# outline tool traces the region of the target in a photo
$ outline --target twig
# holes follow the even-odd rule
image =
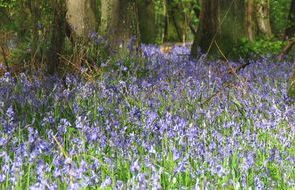
[[[295,44],[295,39],[291,39],[293,40],[288,40],[288,44],[287,44],[279,55],[278,58],[279,61],[282,61],[284,56],[287,55]]]
[[[6,68],[7,71],[10,72],[10,68],[9,67],[8,62],[5,51],[2,45],[1,48],[2,54]]]
[[[220,48],[218,44],[214,41],[215,44],[221,55],[222,55],[230,69],[230,72],[236,76],[239,81],[243,84],[243,86],[245,85],[245,81],[237,74],[237,71],[247,66],[246,64],[250,64],[251,63],[247,63],[241,66],[239,67],[241,68],[234,68],[230,65],[228,60],[227,58]],[[211,102],[215,97],[220,95],[223,91],[225,88],[230,87],[237,87],[233,82],[227,83],[227,82],[222,84],[223,87],[218,91],[212,95],[200,104],[203,106]]]

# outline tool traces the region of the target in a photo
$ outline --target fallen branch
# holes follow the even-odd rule
[[[252,63],[248,62],[246,63],[241,65],[235,68],[229,70],[228,73],[229,74],[234,74],[239,73],[240,70],[245,68]]]
[[[233,74],[243,86],[243,89],[246,89],[246,81],[243,77],[239,76],[237,72],[243,68],[244,68],[251,63],[247,63],[242,65],[237,68],[232,67],[229,63],[228,59],[227,58],[219,47],[217,43],[215,42],[214,42],[219,51],[225,60],[225,62],[228,66],[229,68],[229,72]],[[233,81],[231,82],[225,82],[222,84],[222,88],[209,97],[201,103],[201,106],[208,105],[214,98],[218,96],[227,88],[238,88],[238,85]]]
[[[278,58],[279,61],[282,61],[285,55],[287,55],[295,44],[295,39],[290,39],[292,40],[288,40],[288,44],[287,44],[279,55]]]

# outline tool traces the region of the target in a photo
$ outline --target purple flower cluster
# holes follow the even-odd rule
[[[145,68],[150,74],[146,77],[129,76],[121,78],[121,72],[113,73],[106,73],[102,80],[93,82],[84,81],[73,76],[68,76],[63,79],[52,77],[41,80],[36,77],[29,78],[24,74],[15,79],[7,73],[0,81],[0,186],[5,188],[56,189],[79,189],[89,187],[116,189],[210,189],[252,188],[259,189],[286,189],[295,187],[294,165],[295,161],[295,108],[286,98],[287,81],[291,74],[291,63],[287,62],[276,63],[266,59],[255,61],[240,71],[238,76],[229,73],[230,68],[239,66],[242,62],[209,61],[202,59],[195,61],[188,59],[189,48],[185,47],[175,47],[170,54],[162,54],[157,46],[143,46],[143,54],[147,58]]]

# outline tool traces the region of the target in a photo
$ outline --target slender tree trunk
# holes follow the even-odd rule
[[[167,6],[167,0],[163,0],[162,5],[162,13],[160,17],[160,19],[158,19],[160,24],[158,25],[160,26],[159,29],[161,32],[160,38],[160,42],[163,43],[167,37],[168,33],[168,18],[167,11],[168,13]]]
[[[219,23],[218,16],[219,0],[202,0],[201,2],[200,23],[198,28],[197,35],[195,36],[191,51],[191,55],[196,58],[198,55],[198,48],[200,48],[202,54],[203,53],[208,53],[216,51],[216,50],[215,46],[211,46],[213,45],[215,40],[216,40],[218,29]]]
[[[169,1],[170,0],[164,0],[164,27],[163,40],[164,42],[168,41],[169,23],[170,25],[170,14],[168,10],[169,10],[169,5],[168,7]]]
[[[271,37],[272,34],[270,22],[270,13],[269,0],[256,0],[256,11],[258,27],[260,32],[268,37]]]
[[[183,33],[182,28],[179,26],[176,15],[175,15],[174,11],[171,11],[171,16],[173,23],[175,29],[178,37],[178,41],[182,41],[182,37]]]
[[[65,26],[66,20],[65,22],[66,13],[66,9],[65,0],[51,0],[51,5],[53,9],[53,21],[51,29],[51,34],[50,45],[47,58],[48,62],[48,72],[49,74],[53,74],[57,72],[58,71],[58,67],[60,63],[59,56],[62,53],[64,45],[65,35]]]
[[[246,21],[246,33],[247,37],[250,41],[254,41],[255,39],[255,19],[254,21],[255,15],[254,16],[255,12],[254,0],[247,0],[246,3],[246,17],[245,15]]]
[[[38,0],[31,0],[27,3],[29,3],[29,8],[31,16],[31,21],[32,21],[31,25],[32,29],[32,35],[31,52],[31,57],[32,61],[35,60],[36,53],[37,49],[39,36],[38,31],[38,23],[41,15],[40,8],[40,4]]]

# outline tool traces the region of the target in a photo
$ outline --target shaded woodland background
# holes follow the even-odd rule
[[[32,71],[43,68],[44,72],[51,74],[73,70],[79,70],[80,66],[86,64],[92,67],[99,67],[107,58],[119,52],[139,54],[140,50],[140,43],[161,45],[163,50],[168,52],[173,44],[192,44],[191,51],[191,56],[197,58],[204,53],[214,58],[231,59],[252,59],[269,54],[276,56],[281,60],[288,54],[294,44],[295,22],[295,0],[285,0],[191,0],[79,0],[53,0],[49,1],[33,0],[0,0],[1,32],[1,60],[8,71],[18,72],[18,70]]]

